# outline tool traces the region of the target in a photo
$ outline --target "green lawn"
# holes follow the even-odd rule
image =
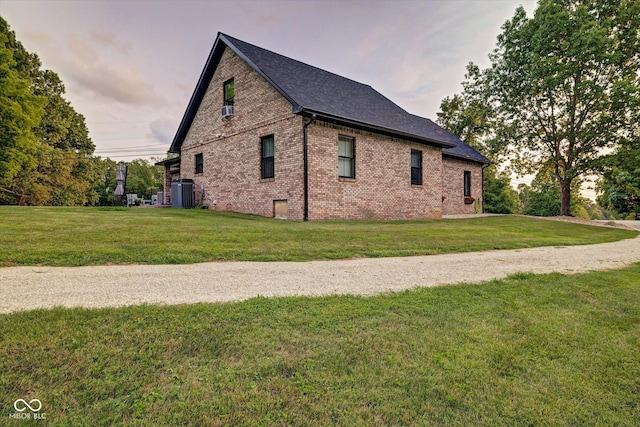
[[[0,416],[3,425],[26,425],[24,420],[10,420],[15,399],[40,399],[48,426],[86,425],[301,426],[439,425],[484,426],[640,425],[640,263],[626,269],[569,276],[522,274],[484,284],[422,289],[374,297],[256,298],[241,303],[181,306],[141,306],[118,309],[53,309],[0,315]]]
[[[361,257],[402,256],[541,246],[576,245],[613,241],[637,236],[638,232],[572,224],[520,216],[493,217],[459,220],[410,221],[291,222],[246,215],[199,210],[161,209],[15,207],[0,206],[0,266],[25,265],[86,265],[132,263],[156,264],[189,263],[218,260],[291,261]]]

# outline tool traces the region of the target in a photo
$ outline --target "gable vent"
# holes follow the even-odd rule
[[[222,107],[221,112],[222,117],[229,117],[234,115],[234,106],[230,105],[226,105]]]

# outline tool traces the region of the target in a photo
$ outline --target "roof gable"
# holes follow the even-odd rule
[[[268,82],[285,98],[291,103],[293,114],[315,115],[322,120],[330,121],[442,147],[453,156],[459,156],[484,163],[488,163],[487,159],[467,145],[454,135],[446,131],[430,120],[409,113],[369,86],[239,40],[224,34],[219,33],[170,149],[173,153],[179,151],[181,146],[224,50],[225,46],[232,50]]]

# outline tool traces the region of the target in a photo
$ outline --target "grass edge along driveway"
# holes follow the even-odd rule
[[[0,267],[26,265],[70,266],[120,264],[182,264],[213,261],[295,261],[423,255],[543,246],[568,246],[609,242],[637,236],[637,232],[619,229],[543,220],[521,216],[498,216],[481,218],[420,221],[347,221],[293,222],[240,214],[200,210],[158,209],[19,207],[0,206]]]

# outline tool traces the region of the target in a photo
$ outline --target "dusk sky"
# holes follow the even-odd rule
[[[435,120],[442,99],[460,92],[466,64],[471,60],[483,67],[488,66],[488,55],[494,48],[503,23],[512,16],[520,4],[532,16],[535,0],[374,1],[96,1],[54,1],[0,0],[0,13],[28,51],[37,53],[45,68],[58,72],[66,87],[66,97],[78,112],[84,115],[98,156],[127,161],[142,157],[164,157],[188,103],[218,31],[245,41],[369,85],[411,113]]]

